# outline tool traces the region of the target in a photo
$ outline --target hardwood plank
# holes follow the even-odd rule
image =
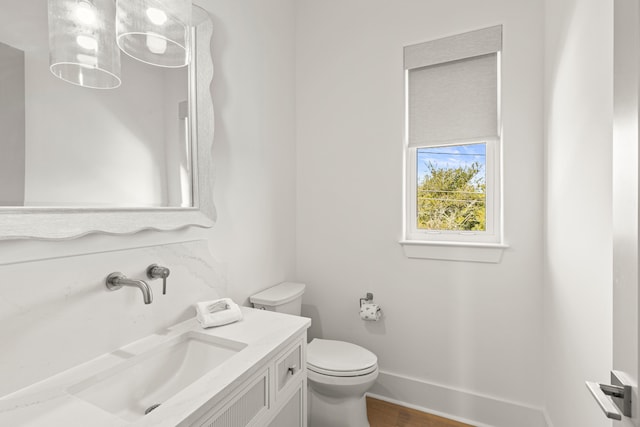
[[[408,408],[388,402],[373,398],[367,396],[367,413],[371,427],[473,427],[471,425],[455,421],[431,414],[425,413],[414,409]]]

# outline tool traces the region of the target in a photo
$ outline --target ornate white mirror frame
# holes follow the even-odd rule
[[[190,71],[190,77],[194,83],[190,85],[190,102],[196,113],[196,123],[191,125],[195,136],[192,140],[192,152],[197,154],[193,166],[193,207],[185,208],[164,207],[160,208],[118,208],[100,209],[96,208],[0,207],[0,239],[17,239],[26,238],[49,239],[70,239],[93,233],[120,234],[129,234],[148,229],[157,230],[174,230],[188,226],[211,227],[215,223],[216,216],[212,192],[213,167],[212,162],[212,148],[214,133],[214,114],[210,88],[213,76],[213,66],[210,43],[213,31],[211,20],[204,9],[194,6],[193,18],[194,24],[193,58],[195,62]]]

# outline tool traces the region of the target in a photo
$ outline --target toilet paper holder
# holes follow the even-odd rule
[[[360,301],[360,307],[362,307],[362,304],[365,303],[371,303],[369,302],[373,301],[373,294],[371,293],[367,293],[365,298],[360,298],[359,303]]]

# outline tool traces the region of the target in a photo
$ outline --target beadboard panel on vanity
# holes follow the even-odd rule
[[[4,349],[0,354],[0,397],[112,350],[194,316],[193,304],[197,301],[216,298],[227,295],[227,281],[225,268],[211,257],[206,240],[197,240],[170,244],[18,262],[0,266],[0,340]],[[105,285],[106,276],[116,270],[131,278],[148,281],[153,291],[153,302],[145,306],[140,290],[129,287],[110,292]],[[162,280],[147,280],[145,271],[148,266],[155,263],[167,267],[172,271],[167,282],[167,295],[162,295]]]

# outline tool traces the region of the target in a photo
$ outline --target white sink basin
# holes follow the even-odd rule
[[[127,421],[134,421],[144,416],[146,411],[155,405],[161,404],[171,397],[221,364],[244,348],[246,344],[191,331],[180,335],[142,354],[133,357],[110,369],[69,388],[70,393],[94,405]]]

